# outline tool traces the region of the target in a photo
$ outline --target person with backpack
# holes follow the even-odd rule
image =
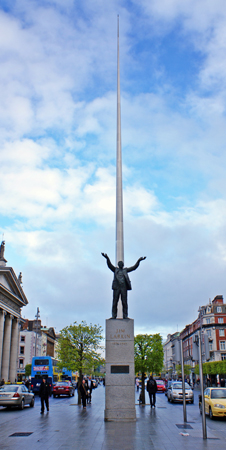
[[[155,408],[156,399],[157,385],[155,380],[154,380],[152,375],[150,375],[149,380],[147,382],[147,390],[149,394],[150,401],[150,405],[152,409],[152,405]]]

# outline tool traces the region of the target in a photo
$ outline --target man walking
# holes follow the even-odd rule
[[[86,380],[85,388],[86,386],[87,398],[87,403],[91,403],[91,396],[93,387],[93,383],[91,377],[92,376],[89,376],[87,382]]]
[[[152,405],[155,409],[156,398],[157,386],[156,381],[152,378],[154,377],[150,376],[148,381],[147,384],[147,392],[148,390],[150,401],[150,405],[152,409]]]
[[[50,390],[50,386],[48,382],[47,382],[45,378],[43,378],[40,388],[39,393],[39,395],[41,399],[41,414],[45,413],[44,412],[45,406],[46,404],[47,413],[49,410],[49,397],[51,394]]]

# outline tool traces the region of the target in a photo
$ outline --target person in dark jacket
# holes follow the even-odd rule
[[[85,387],[87,394],[87,403],[91,403],[91,398],[93,386],[93,382],[91,378],[91,376],[89,376],[85,383]]]
[[[157,386],[156,381],[152,378],[154,377],[150,376],[148,381],[147,384],[147,390],[149,394],[151,409],[153,405],[154,408],[155,407],[156,399]]]
[[[86,390],[85,379],[83,379],[81,384],[79,388],[80,390],[82,400],[83,408],[84,409],[86,409],[86,400],[87,394]]]
[[[50,390],[50,386],[46,379],[44,377],[40,386],[39,395],[41,399],[41,414],[45,413],[44,412],[45,406],[46,404],[47,413],[49,410],[49,397],[51,394]]]

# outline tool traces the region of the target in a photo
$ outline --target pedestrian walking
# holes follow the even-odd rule
[[[41,399],[41,414],[43,414],[45,409],[45,404],[46,406],[47,412],[49,412],[49,398],[51,394],[50,390],[50,386],[48,382],[44,377],[40,386],[39,395]]]
[[[139,391],[139,387],[140,383],[139,382],[139,378],[137,377],[135,381],[136,386],[137,390],[137,393]]]
[[[91,403],[91,398],[93,386],[93,382],[92,381],[91,376],[89,376],[85,383],[85,387],[87,394],[87,404],[90,403]]]
[[[156,398],[157,386],[156,381],[152,378],[154,377],[150,376],[148,381],[147,382],[147,390],[149,394],[150,401],[150,405],[152,409],[152,405],[155,409]]]
[[[82,399],[83,409],[86,409],[86,400],[87,394],[85,384],[85,379],[83,379],[79,389],[80,389],[81,397]]]

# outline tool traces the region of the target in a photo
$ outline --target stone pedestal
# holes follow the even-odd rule
[[[135,402],[135,389],[134,385],[135,381],[134,364],[134,320],[130,319],[108,319],[106,322],[106,366],[105,389],[105,421],[136,421]]]

